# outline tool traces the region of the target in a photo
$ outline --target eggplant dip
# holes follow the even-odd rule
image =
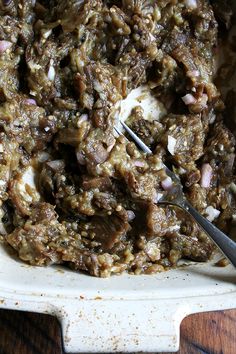
[[[66,0],[0,0],[0,231],[2,242],[11,245],[20,259],[33,265],[63,264],[98,277],[106,277],[115,273],[151,274],[175,267],[180,259],[206,262],[215,250],[212,242],[181,209],[158,205],[158,201],[172,183],[165,173],[163,161],[180,177],[187,198],[195,208],[226,233],[233,236],[236,223],[236,193],[234,119],[235,90],[231,89],[223,96],[219,90],[220,85],[231,80],[235,67],[221,63],[220,54],[232,24],[232,11],[227,1],[187,0],[106,0]],[[133,130],[153,151],[152,155],[145,154],[123,135],[117,136],[113,128],[118,124],[116,110],[122,100],[142,85],[149,88],[149,95],[158,105],[151,118],[146,116],[141,103],[146,94],[140,95],[125,121]],[[234,37],[231,44],[232,51],[236,50]],[[118,117],[122,120],[122,110],[118,110]]]

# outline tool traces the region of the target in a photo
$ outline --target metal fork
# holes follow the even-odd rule
[[[207,234],[214,242],[223,253],[227,257],[234,267],[236,267],[236,243],[232,241],[232,240],[209,221],[198,212],[187,200],[183,192],[183,187],[179,178],[165,165],[166,172],[168,176],[172,179],[173,183],[173,187],[171,187],[167,194],[164,195],[158,202],[158,204],[164,204],[176,206],[181,208],[191,215],[194,219],[199,225]],[[148,154],[152,154],[152,151],[144,143],[124,122],[120,121],[120,122],[125,130],[143,151]],[[119,135],[122,134],[119,129],[115,128],[116,131]]]

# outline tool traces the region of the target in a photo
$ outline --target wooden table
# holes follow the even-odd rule
[[[62,345],[60,325],[56,319],[47,315],[42,315],[23,312],[0,310],[0,354],[64,354]],[[229,311],[210,312],[202,314],[191,315],[182,322],[181,327],[181,344],[179,354],[236,354],[236,310],[227,310]]]

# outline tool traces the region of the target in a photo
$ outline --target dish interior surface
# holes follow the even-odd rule
[[[213,265],[222,255],[216,255],[212,261],[206,264],[202,263],[187,262],[180,267],[167,272],[160,273],[152,276],[144,275],[136,277],[132,275],[127,275],[117,276],[108,279],[92,278],[85,274],[78,274],[59,266],[44,268],[25,265],[15,258],[10,257],[7,251],[1,247],[0,250],[1,254],[0,287],[7,290],[11,293],[26,294],[38,296],[42,294],[53,298],[56,296],[60,297],[77,298],[93,299],[99,296],[103,299],[139,299],[166,298],[194,296],[201,296],[211,294],[220,294],[235,291],[236,277],[232,272],[233,268],[231,265],[221,268]],[[3,271],[7,268],[8,272]]]

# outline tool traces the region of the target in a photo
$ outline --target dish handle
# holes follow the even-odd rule
[[[96,300],[83,300],[73,301],[68,305],[64,305],[63,311],[60,309],[59,319],[62,325],[62,329],[65,351],[69,353],[128,352],[139,352],[143,351],[148,352],[177,351],[179,348],[180,324],[184,317],[191,312],[186,304],[177,303],[171,300],[158,301],[156,300],[106,300],[98,299]]]

